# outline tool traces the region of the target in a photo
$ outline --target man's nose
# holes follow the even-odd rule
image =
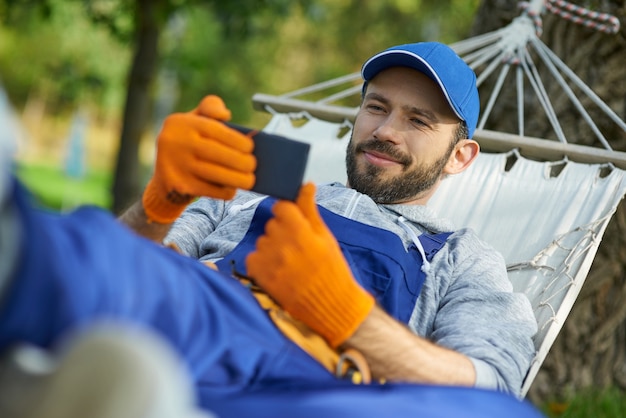
[[[381,141],[385,141],[390,142],[394,144],[398,144],[401,138],[400,131],[401,127],[400,122],[401,124],[400,118],[393,114],[389,114],[387,117],[382,120],[374,132],[374,137]]]

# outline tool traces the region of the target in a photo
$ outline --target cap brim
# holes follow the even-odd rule
[[[423,58],[416,54],[405,50],[388,50],[380,53],[369,59],[362,67],[362,76],[366,82],[371,80],[380,72],[388,68],[400,66],[414,69],[426,75],[438,84],[446,99],[452,109],[459,119],[465,120],[456,107],[442,81],[435,71]]]

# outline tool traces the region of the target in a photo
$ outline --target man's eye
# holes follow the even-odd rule
[[[424,120],[417,118],[412,118],[411,121],[413,123],[416,125],[421,126],[428,126],[428,125]]]
[[[371,104],[367,106],[368,109],[374,111],[381,111],[385,110],[381,106],[373,104]]]

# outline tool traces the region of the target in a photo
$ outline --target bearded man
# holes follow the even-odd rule
[[[231,115],[219,97],[207,96],[194,111],[170,115],[159,134],[155,172],[142,197],[121,219],[141,234],[179,249],[182,255],[135,235],[104,210],[83,208],[69,214],[46,213],[32,207],[26,193],[11,173],[5,151],[0,153],[0,352],[23,342],[51,349],[66,335],[103,320],[147,327],[169,343],[188,369],[201,408],[225,417],[267,414],[271,416],[434,416],[539,416],[528,405],[490,389],[517,395],[534,353],[532,338],[537,327],[529,301],[512,290],[502,257],[468,229],[457,230],[430,211],[426,204],[444,178],[463,171],[475,160],[480,148],[472,138],[478,118],[479,103],[474,72],[448,47],[436,42],[399,45],[375,55],[363,65],[363,96],[347,152],[348,184],[303,185],[295,202],[275,199],[248,191],[254,186],[256,161],[251,138],[223,124]],[[118,391],[100,391],[93,399],[116,393],[130,401],[118,388],[128,387],[135,351],[117,363],[93,369],[102,359],[102,350],[95,350],[93,358],[83,356],[58,376],[85,376],[84,382],[67,378],[67,395],[55,399],[75,412],[36,416],[85,417],[82,393],[102,378],[94,370],[128,371],[107,384]],[[45,388],[22,379],[21,397],[17,403],[22,407],[37,406]],[[119,416],[103,402],[96,402],[97,416]],[[150,382],[159,362],[144,370]],[[153,404],[139,401],[153,417]]]
[[[470,386],[518,393],[534,352],[532,339],[537,327],[528,299],[512,291],[502,257],[468,229],[455,230],[448,221],[438,218],[426,205],[444,177],[465,171],[479,153],[479,144],[471,139],[479,116],[479,102],[475,74],[450,48],[437,42],[399,45],[374,55],[361,67],[365,83],[346,158],[348,184],[304,185],[296,202],[278,201],[253,193],[255,161],[250,138],[223,125],[231,113],[217,96],[207,96],[193,112],[170,115],[159,136],[155,172],[141,199],[120,218],[139,233],[158,242],[174,245],[185,255],[196,258],[244,281],[281,331],[328,371],[333,371],[344,352],[356,352],[363,357],[375,380]],[[202,197],[188,206],[197,195]]]

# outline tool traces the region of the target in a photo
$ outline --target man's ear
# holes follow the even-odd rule
[[[456,144],[444,169],[444,173],[449,174],[457,174],[468,168],[479,154],[480,148],[479,144],[475,141],[470,139],[462,139]]]

